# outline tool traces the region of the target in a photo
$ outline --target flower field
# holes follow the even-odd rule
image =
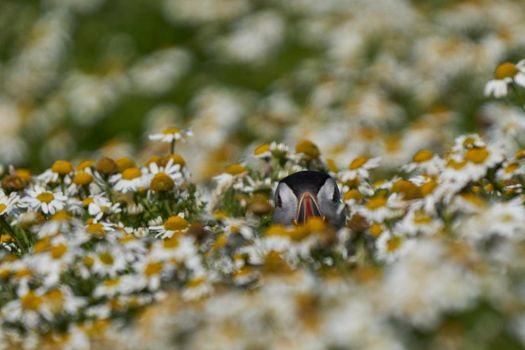
[[[458,349],[525,349],[525,123],[525,3],[518,1],[293,0],[289,1],[207,0],[46,0],[25,2],[4,0],[0,6],[0,349]],[[271,222],[279,180],[303,169],[327,173],[337,181],[347,222],[338,230],[319,216],[289,227]]]

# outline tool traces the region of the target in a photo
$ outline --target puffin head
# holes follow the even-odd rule
[[[315,171],[300,171],[283,178],[279,183],[275,191],[275,207],[273,218],[274,223],[286,225],[301,224],[305,223],[310,217],[321,217],[336,228],[342,227],[345,223],[346,215],[338,187],[334,179],[327,174]]]

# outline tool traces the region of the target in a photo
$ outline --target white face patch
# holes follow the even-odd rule
[[[275,203],[274,218],[274,222],[285,225],[291,225],[295,217],[296,212],[298,204],[298,200],[295,195],[291,188],[285,183],[281,182],[278,186],[275,193]]]
[[[275,201],[276,199],[276,206],[283,208],[293,208],[293,210],[296,210],[298,203],[298,201],[295,194],[289,186],[285,183],[280,183],[277,188],[276,195]]]
[[[336,184],[334,180],[330,178],[329,177],[320,189],[317,196],[319,201],[322,202],[327,202],[332,201],[337,202],[339,199],[339,191]]]

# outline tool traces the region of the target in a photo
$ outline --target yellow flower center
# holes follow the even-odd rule
[[[288,234],[287,230],[284,225],[278,224],[272,224],[266,231],[266,235],[271,236],[285,236]]]
[[[296,145],[295,149],[297,153],[301,153],[312,159],[318,158],[320,154],[319,148],[312,142],[308,140],[302,140]]]
[[[465,200],[479,207],[484,207],[486,204],[485,200],[481,197],[477,195],[468,193],[466,194],[462,194],[461,197]]]
[[[483,163],[488,157],[489,155],[489,151],[485,148],[474,148],[466,151],[465,155],[465,159],[469,161],[474,163],[479,164]]]
[[[172,135],[176,134],[180,132],[180,129],[175,127],[173,127],[165,129],[162,133],[165,135]]]
[[[186,163],[185,159],[179,154],[175,153],[170,155],[166,157],[166,163],[170,160],[172,160],[173,164],[179,164],[182,168]]]
[[[215,250],[225,247],[228,242],[226,235],[222,234],[220,235],[219,235],[213,245],[213,247]]]
[[[53,259],[59,259],[66,253],[68,249],[66,245],[64,244],[60,244],[51,248],[51,255]]]
[[[147,264],[144,270],[144,274],[149,277],[158,274],[162,271],[163,265],[163,263],[161,262],[153,262],[155,263],[151,263]]]
[[[337,172],[338,170],[338,168],[336,162],[332,159],[327,159],[326,162],[328,170],[332,171],[333,172]]]
[[[371,210],[377,209],[381,207],[385,206],[385,205],[387,201],[386,197],[382,195],[378,196],[376,196],[370,199],[369,200],[367,204],[367,208]]]
[[[94,203],[94,198],[92,197],[87,197],[89,198],[85,198],[82,202],[83,206],[87,207],[88,206],[90,205],[88,204]]]
[[[387,138],[385,144],[385,148],[387,152],[392,153],[398,152],[401,148],[401,138],[397,136],[394,136]]]
[[[48,204],[54,200],[55,198],[52,192],[43,192],[39,194],[36,197],[40,202]]]
[[[520,160],[525,158],[525,150],[520,150],[515,153],[515,157]]]
[[[102,158],[97,162],[96,169],[98,172],[104,175],[110,175],[114,174],[118,172],[118,167],[114,160],[108,157],[103,157],[105,158]]]
[[[432,180],[431,180],[421,185],[420,190],[422,195],[425,196],[433,192],[437,185],[436,181]]]
[[[189,281],[187,285],[188,288],[195,288],[201,285],[205,282],[205,279],[202,277],[198,278],[195,278]]]
[[[158,165],[162,165],[163,161],[162,162],[162,157],[161,157],[157,155],[152,155],[145,163],[145,165],[149,166],[150,164],[154,163]]]
[[[496,69],[494,75],[496,79],[501,80],[507,78],[513,78],[519,71],[519,70],[515,64],[507,62],[506,63],[500,64]]]
[[[3,203],[0,203],[0,214],[1,214],[7,209],[7,205]]]
[[[21,305],[23,309],[37,311],[40,307],[43,302],[42,298],[32,291],[31,291],[24,295],[21,299]]]
[[[42,239],[37,241],[34,245],[33,248],[33,252],[36,253],[40,253],[47,249],[48,248],[50,244],[49,241],[49,237],[46,237]]]
[[[68,161],[62,160],[57,160],[52,166],[51,170],[56,173],[57,173],[61,175],[66,175],[72,172],[73,168],[72,164]]]
[[[125,169],[122,173],[122,179],[126,180],[130,180],[134,179],[139,178],[142,174],[139,168],[133,167],[132,167]]]
[[[83,169],[94,167],[94,161],[92,160],[84,160],[77,166],[77,170],[85,170]]]
[[[321,217],[311,217],[307,220],[306,224],[309,230],[313,232],[321,232],[325,230],[326,226],[325,219]]]
[[[214,218],[217,220],[224,220],[228,218],[229,217],[227,213],[224,211],[215,211],[213,214]]]
[[[68,212],[64,211],[60,211],[56,213],[51,217],[52,222],[53,221],[65,221],[71,219],[71,215]]]
[[[431,217],[423,212],[417,212],[414,216],[413,221],[415,224],[422,225],[428,224],[432,223],[432,217]]]
[[[243,165],[239,164],[232,164],[227,167],[226,170],[227,173],[233,175],[238,175],[243,173],[246,172],[246,168]]]
[[[289,266],[280,254],[281,253],[274,251],[270,251],[267,255],[264,262],[264,271],[271,273],[283,273],[291,271]]]
[[[453,159],[450,159],[447,163],[447,167],[454,168],[452,169],[459,170],[465,167],[466,166],[466,162],[464,161],[459,162]]]
[[[467,137],[463,142],[463,146],[468,148],[469,147],[473,147],[475,145],[476,141],[477,140],[473,137]]]
[[[51,290],[45,294],[46,299],[47,299],[54,303],[59,303],[63,301],[64,297],[63,293],[58,289],[54,289],[52,290]]]
[[[433,154],[431,151],[425,150],[420,150],[414,155],[412,160],[417,163],[420,163],[425,162],[433,158]]]
[[[31,173],[26,169],[17,169],[15,172],[17,176],[21,178],[23,180],[27,182],[30,182],[32,177]]]
[[[374,237],[379,237],[383,231],[383,228],[381,224],[375,223],[371,225],[369,231],[370,231],[370,235]]]
[[[1,234],[0,237],[0,243],[8,243],[14,241],[14,239],[8,234]]]
[[[124,157],[117,159],[115,162],[117,165],[119,171],[122,172],[125,170],[136,166],[134,161],[126,157]]]
[[[90,267],[94,264],[94,259],[90,256],[86,256],[83,258],[83,262],[85,266]]]
[[[73,183],[79,186],[85,186],[89,184],[93,181],[93,176],[90,174],[86,172],[80,171],[82,172],[78,172],[73,179]]]
[[[182,230],[188,227],[189,225],[188,221],[183,218],[179,216],[172,216],[165,222],[164,227],[165,229],[171,231],[177,231]]]
[[[114,278],[112,279],[108,279],[103,282],[105,287],[107,287],[109,288],[118,286],[120,282],[120,278]]]
[[[15,276],[19,279],[26,278],[24,277],[29,277],[33,275],[33,272],[28,268],[22,268],[16,272]]]
[[[108,252],[104,252],[100,254],[99,253],[99,258],[102,263],[106,265],[111,265],[114,263],[114,259],[110,253]]]
[[[397,237],[392,237],[387,241],[386,246],[388,252],[393,252],[397,250],[400,246],[402,242],[401,238]]]
[[[304,239],[309,236],[311,232],[307,226],[308,225],[297,225],[292,228],[292,229],[288,231],[288,235],[292,240],[296,241],[300,241]]]
[[[87,233],[95,235],[103,235],[105,232],[104,227],[102,224],[98,223],[94,223],[87,225],[86,230]]]
[[[167,249],[173,249],[179,246],[179,240],[177,236],[175,235],[163,241],[163,247]]]
[[[392,192],[397,193],[402,193],[405,200],[410,200],[414,199],[422,197],[421,196],[421,192],[419,187],[413,183],[407,180],[401,179],[400,179],[393,184],[392,188]]]
[[[369,159],[368,157],[364,156],[359,156],[352,161],[349,166],[349,170],[354,170],[359,168],[363,166]]]
[[[166,192],[171,190],[174,186],[174,182],[172,178],[165,173],[163,172],[158,172],[154,177],[151,181],[151,182],[150,186],[153,191],[160,192]]]
[[[353,189],[345,193],[343,197],[345,201],[352,200],[352,199],[357,200],[362,198],[362,197],[361,193],[357,190]]]
[[[514,162],[507,165],[506,165],[504,169],[506,173],[512,173],[518,169],[519,165],[518,163]]]
[[[254,151],[254,155],[258,156],[267,152],[270,150],[270,145],[268,144],[260,144]]]

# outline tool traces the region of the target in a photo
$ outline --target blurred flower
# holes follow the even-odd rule
[[[165,129],[162,133],[161,133],[149,135],[149,139],[151,140],[160,141],[166,143],[171,143],[178,140],[184,140],[187,136],[191,136],[192,134],[191,130],[183,130],[173,127]]]
[[[494,97],[498,98],[506,96],[508,92],[508,84],[515,83],[525,88],[525,60],[522,60],[516,65],[512,63],[508,62],[500,64],[496,69],[494,75],[494,79],[488,82],[485,87],[485,95],[488,96],[494,95]]]

